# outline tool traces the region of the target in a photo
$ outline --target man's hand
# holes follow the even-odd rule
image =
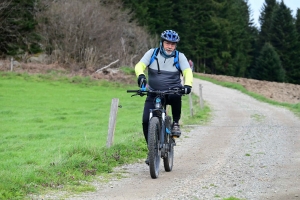
[[[187,94],[191,93],[191,91],[192,87],[187,85],[184,85],[183,89],[182,87],[182,92],[183,94]]]
[[[147,80],[144,74],[140,74],[138,77],[138,85],[141,89],[142,87],[145,88],[146,87],[147,81]]]

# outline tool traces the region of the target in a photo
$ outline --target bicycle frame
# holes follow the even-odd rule
[[[160,151],[163,147],[164,149],[164,136],[167,134],[171,134],[171,130],[167,129],[165,125],[166,110],[166,106],[165,102],[167,102],[165,100],[163,105],[162,102],[162,101],[165,97],[165,95],[172,94],[183,95],[182,89],[180,88],[174,88],[164,91],[147,91],[146,88],[143,88],[139,90],[127,90],[127,92],[135,92],[136,94],[131,95],[134,96],[138,95],[143,96],[149,93],[152,94],[156,94],[155,100],[154,104],[155,108],[150,110],[149,120],[153,117],[158,117],[161,121],[160,120],[161,126],[161,131],[159,136],[160,142],[160,147],[159,145]]]

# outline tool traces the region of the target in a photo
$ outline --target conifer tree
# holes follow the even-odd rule
[[[212,0],[192,0],[188,0],[189,3],[185,4],[178,3],[175,5],[179,6],[177,10],[176,20],[178,20],[178,27],[175,29],[179,32],[182,39],[180,42],[179,49],[183,51],[188,57],[193,59],[196,67],[196,71],[207,73],[216,73],[216,67],[215,69],[214,59],[218,54],[217,50],[220,45],[220,38],[219,40],[221,34],[218,27],[218,22],[214,5],[213,6],[214,1]]]
[[[252,28],[251,26],[253,23],[250,18],[250,12],[249,5],[244,1],[237,0],[233,2],[233,8],[236,12],[238,16],[236,22],[233,28],[233,29],[236,33],[235,37],[233,39],[234,45],[233,45],[235,53],[234,56],[235,70],[233,76],[245,77],[246,71],[246,70],[250,65],[252,57],[251,58],[251,53],[253,50],[251,43],[253,41]]]
[[[218,73],[227,75],[244,77],[246,73],[246,70],[249,66],[251,62],[251,55],[250,57],[252,36],[250,27],[251,21],[249,15],[249,7],[246,1],[240,0],[231,0],[221,1],[218,2],[222,2],[217,13],[218,19],[218,24],[220,35],[220,41],[221,45],[218,49],[218,57],[214,58],[217,64]]]
[[[284,80],[284,70],[282,66],[281,61],[278,55],[273,47],[270,43],[265,43],[264,47],[262,49],[258,58],[257,64],[253,71],[253,77],[259,80],[273,81],[278,82],[283,82]]]
[[[270,32],[269,36],[271,44],[276,50],[282,62],[283,67],[286,72],[286,81],[292,83],[296,83],[297,79],[295,76],[295,71],[297,67],[296,65],[298,62],[298,42],[296,29],[294,24],[294,20],[292,15],[292,11],[285,5],[282,0],[278,7],[274,11],[272,18],[273,23],[270,28]]]
[[[174,4],[169,0],[157,0],[155,1],[150,1],[147,3],[147,7],[148,11],[146,16],[148,28],[151,34],[155,34],[156,33],[158,34],[165,30],[170,29],[174,29],[174,28],[177,23],[177,21],[173,19],[174,9]]]
[[[300,40],[299,35],[300,37],[300,9],[299,8],[297,9],[296,18],[295,25],[298,36],[298,42]]]
[[[272,18],[275,9],[278,7],[278,2],[277,4],[276,0],[265,0],[265,2],[262,7],[260,17],[259,16],[260,29],[258,41],[258,45],[262,48],[263,47],[265,42],[269,42],[270,40],[269,35],[271,27],[273,23],[273,16]]]
[[[294,83],[300,84],[300,61],[299,57],[300,53],[300,9],[297,9],[295,24],[295,26],[297,34],[297,46],[294,51],[293,58],[292,58],[294,62],[294,69],[291,75],[293,76]]]

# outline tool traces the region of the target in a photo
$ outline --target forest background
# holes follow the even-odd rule
[[[25,62],[29,61],[30,56],[45,55],[47,64],[56,63],[61,64],[71,71],[83,70],[93,72],[102,67],[114,63],[114,67],[128,66],[133,67],[147,50],[158,46],[160,33],[168,28],[178,32],[181,39],[178,45],[178,50],[194,61],[196,72],[256,79],[261,80],[300,84],[300,9],[294,18],[290,9],[285,5],[284,1],[266,0],[262,8],[259,20],[260,28],[256,27],[251,17],[251,9],[247,0],[187,0],[183,2],[178,0],[169,1],[165,0],[152,1],[148,0],[21,0],[3,0],[0,4],[0,56],[4,59],[12,58]]]

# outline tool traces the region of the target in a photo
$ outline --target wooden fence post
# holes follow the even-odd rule
[[[11,56],[11,66],[10,64],[11,67],[11,71],[13,71],[13,58]]]
[[[202,92],[202,86],[203,85],[199,84],[199,98],[200,108],[203,109],[203,105],[204,105],[203,101]]]
[[[115,98],[113,98],[111,103],[111,107],[109,119],[108,135],[107,140],[107,147],[110,147],[113,143],[114,134],[115,130],[117,115],[119,99]]]
[[[192,97],[192,93],[189,93],[189,100],[190,110],[190,114],[192,118],[193,115],[193,108]]]

